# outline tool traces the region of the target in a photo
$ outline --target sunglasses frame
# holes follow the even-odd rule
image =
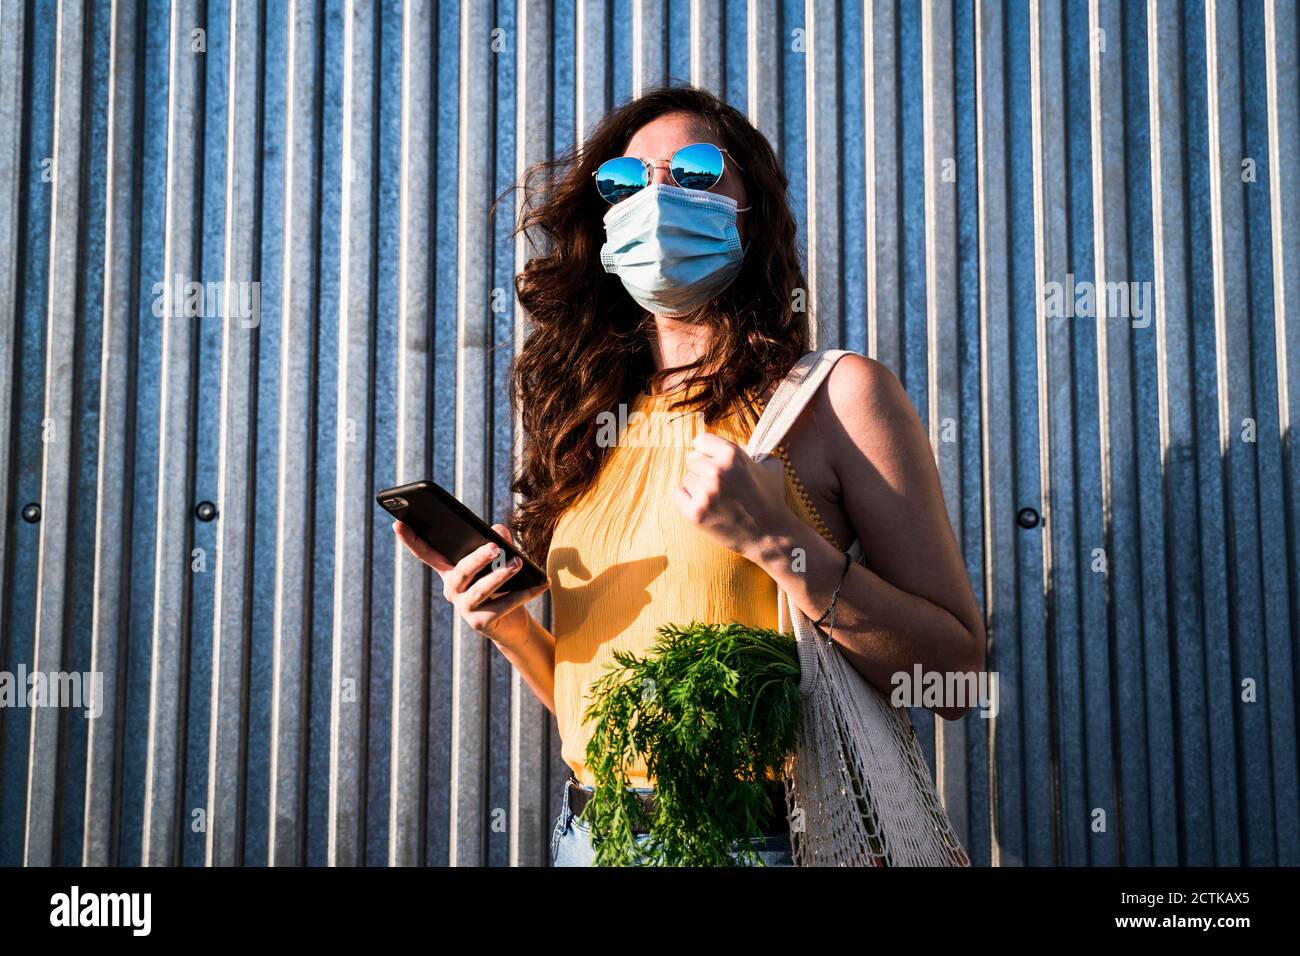
[[[653,180],[653,170],[659,168],[658,163],[668,163],[668,179],[679,188],[696,188],[681,186],[672,174],[672,160],[681,151],[697,145],[713,146],[723,157],[722,171],[717,180],[704,191],[710,191],[720,183],[727,170],[727,159],[734,163],[739,171],[743,173],[743,169],[730,153],[729,149],[710,143],[692,143],[679,147],[668,159],[622,156],[606,160],[591,173],[592,177],[596,178],[600,169],[607,163],[617,159],[638,159],[645,169],[646,182],[639,187],[638,191],[650,185]],[[625,200],[612,201],[605,197],[597,187],[597,195],[612,206]],[[623,199],[630,198],[634,193]]]

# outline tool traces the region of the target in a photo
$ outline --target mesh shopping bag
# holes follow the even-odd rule
[[[801,668],[801,717],[798,743],[784,778],[794,861],[797,866],[970,866],[968,858],[941,803],[906,709],[894,707],[884,694],[862,677],[835,645],[778,586],[778,629],[796,637]],[[810,351],[797,362],[765,407],[745,450],[758,462],[774,451],[835,363],[847,350]],[[861,543],[855,540],[848,553],[854,562],[861,560]]]

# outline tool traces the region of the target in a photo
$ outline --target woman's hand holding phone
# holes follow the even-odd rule
[[[444,596],[470,628],[502,644],[513,644],[527,639],[529,631],[529,613],[524,604],[549,588],[549,581],[530,589],[513,591],[493,599],[489,597],[523,566],[518,557],[491,571],[475,582],[475,576],[495,559],[500,549],[490,542],[475,550],[454,564],[417,536],[409,526],[396,520],[392,526],[399,539],[417,558],[437,572],[442,580]],[[499,523],[491,527],[513,546],[513,538],[507,526]]]

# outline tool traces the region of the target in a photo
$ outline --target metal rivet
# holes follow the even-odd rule
[[[196,505],[195,511],[195,515],[198,520],[205,522],[209,522],[215,519],[217,512],[216,506],[211,501],[202,501]]]
[[[41,509],[39,503],[28,503],[22,510],[22,516],[25,521],[29,523],[38,523],[41,517]]]
[[[1039,514],[1032,508],[1027,507],[1019,510],[1017,514],[1017,522],[1022,528],[1029,529],[1036,527],[1039,523]]]

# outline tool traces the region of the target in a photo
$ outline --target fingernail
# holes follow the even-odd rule
[[[509,568],[516,569],[522,566],[522,560],[518,557],[513,557],[509,563]]]

